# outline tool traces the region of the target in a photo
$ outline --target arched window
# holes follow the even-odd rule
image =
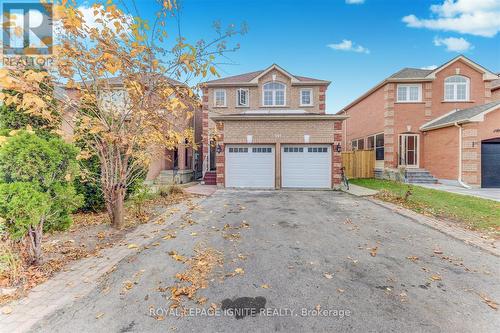
[[[444,98],[445,101],[468,101],[470,97],[470,81],[467,77],[459,75],[455,75],[446,78],[444,85],[445,85]]]
[[[263,85],[263,106],[285,106],[285,94],[286,88],[285,84],[278,82],[269,82]]]

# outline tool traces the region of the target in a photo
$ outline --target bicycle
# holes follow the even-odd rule
[[[347,190],[349,190],[349,181],[346,175],[345,174],[345,167],[341,167],[341,186],[342,186]]]

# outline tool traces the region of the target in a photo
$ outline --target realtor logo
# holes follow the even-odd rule
[[[52,25],[52,4],[33,3],[25,2],[21,3],[17,2],[4,2],[2,6],[3,13],[2,17],[3,39],[3,55],[48,55],[52,54],[52,36],[53,32]]]

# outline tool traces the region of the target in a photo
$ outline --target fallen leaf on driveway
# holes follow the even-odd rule
[[[333,278],[333,274],[331,273],[324,273],[324,277],[328,279],[332,279]]]
[[[167,240],[172,239],[177,237],[173,234],[168,234],[162,237],[164,240]]]
[[[126,247],[130,249],[134,249],[138,248],[138,245],[131,243],[133,244],[130,244]]]
[[[173,258],[178,261],[183,262],[187,261],[186,260],[186,258],[184,256],[180,255],[175,251],[170,251],[168,254]]]
[[[498,310],[498,303],[497,303],[489,298],[485,295],[484,294],[480,294],[480,296],[486,304],[492,308],[492,309],[497,310]]]
[[[360,260],[353,259],[353,258],[349,256],[346,258],[350,260],[355,264]]]
[[[370,251],[370,255],[373,257],[375,257],[377,254],[378,247],[373,247],[375,248],[371,248]]]
[[[240,274],[244,274],[244,270],[241,268],[236,268],[234,271],[235,273]]]
[[[262,283],[261,288],[265,289],[269,289],[270,288],[269,285],[265,284],[263,284]]]
[[[2,313],[6,315],[12,313],[13,309],[10,307],[8,306],[6,306],[2,308]]]
[[[198,234],[195,232],[193,232],[189,235],[193,236],[197,236]]]
[[[440,281],[442,280],[441,276],[437,275],[433,275],[432,274],[431,279],[435,281]]]
[[[439,249],[435,249],[434,252],[436,254],[443,254],[443,251]]]
[[[102,312],[98,313],[95,317],[95,319],[98,319],[102,317],[103,315],[104,317],[104,313]]]
[[[415,256],[409,256],[406,258],[414,262],[420,259],[418,258],[420,257]]]
[[[338,288],[337,287],[337,292],[342,293],[346,290]]]

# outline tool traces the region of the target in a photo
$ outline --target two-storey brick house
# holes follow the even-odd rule
[[[344,148],[349,149],[373,149],[376,156],[376,175],[383,177],[389,176],[402,167],[405,171],[409,181],[420,182],[435,182],[436,178],[444,182],[455,182],[467,186],[500,187],[500,81],[498,75],[463,56],[459,56],[433,70],[410,68],[402,69],[381,82],[337,113],[349,116],[345,123]]]
[[[340,147],[342,136],[342,122],[346,116],[340,115],[325,114],[325,93],[330,82],[291,74],[277,65],[273,65],[264,70],[228,77],[207,82],[203,90],[202,110],[203,138],[203,162],[204,178],[206,183],[216,183],[221,187],[278,188],[288,187],[307,188],[331,188],[340,182]]]

